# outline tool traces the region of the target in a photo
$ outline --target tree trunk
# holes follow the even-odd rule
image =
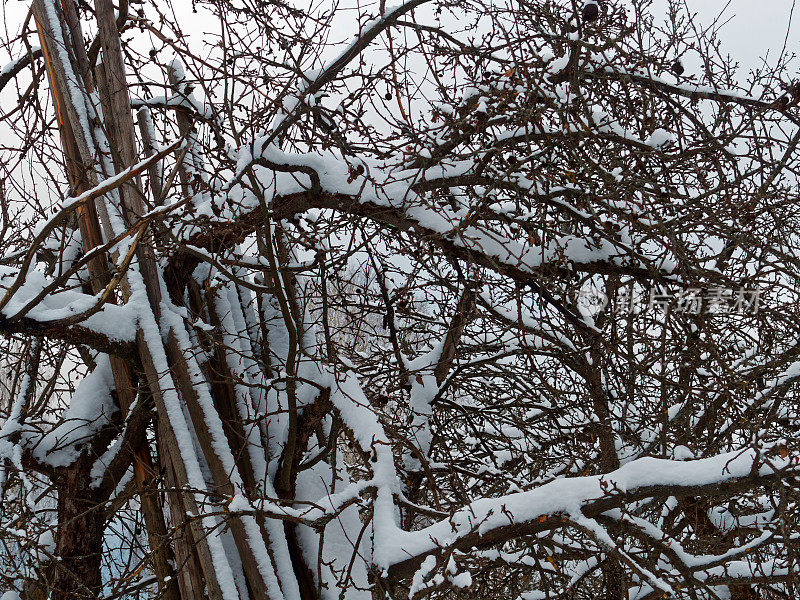
[[[105,517],[102,507],[98,503],[97,491],[90,488],[92,459],[84,453],[77,461],[62,471],[59,478],[58,517],[58,525],[56,547],[57,564],[55,570],[52,595],[52,600],[68,600],[97,598],[102,588],[101,573],[101,563]]]

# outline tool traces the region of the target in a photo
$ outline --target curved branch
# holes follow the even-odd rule
[[[385,557],[382,566],[388,570],[388,577],[395,581],[411,576],[427,557],[449,551],[494,545],[561,527],[571,519],[592,519],[607,511],[641,500],[655,498],[720,495],[724,496],[782,479],[795,476],[797,459],[781,461],[785,468],[779,469],[767,463],[759,464],[756,453],[752,451],[731,455],[725,455],[694,461],[680,462],[652,458],[638,459],[606,475],[558,479],[533,490],[495,499],[480,499],[463,508],[452,517],[418,531],[398,533],[414,539],[408,550],[399,542],[397,554]],[[404,554],[407,558],[396,560],[397,556]]]

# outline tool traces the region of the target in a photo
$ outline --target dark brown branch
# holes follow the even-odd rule
[[[587,518],[594,518],[609,510],[621,507],[640,500],[666,498],[672,496],[680,498],[695,496],[725,496],[794,476],[794,474],[780,471],[764,475],[750,475],[702,485],[687,485],[683,484],[630,487],[624,491],[615,491],[601,498],[584,502],[580,508],[581,515]],[[538,515],[533,520],[499,526],[469,533],[455,540],[450,548],[439,548],[415,555],[390,566],[388,570],[388,578],[393,581],[398,581],[412,575],[419,567],[427,556],[440,554],[453,549],[464,551],[477,547],[488,547],[524,537],[559,528],[570,521],[571,515],[565,512],[557,512],[552,514]]]

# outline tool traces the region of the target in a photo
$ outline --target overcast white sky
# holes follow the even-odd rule
[[[696,12],[702,23],[709,24],[719,17],[721,22],[725,22],[723,40],[729,52],[746,70],[759,67],[761,57],[768,55],[771,63],[775,62],[786,40],[788,51],[800,54],[800,6],[793,6],[799,0],[683,0],[692,12]],[[6,31],[12,34],[17,32],[30,3],[12,1],[3,3]],[[654,0],[653,11],[656,17],[665,13],[666,0]],[[292,0],[296,6],[308,5],[312,0]],[[351,12],[347,10],[342,16],[346,19],[350,18]],[[387,5],[395,4],[400,0],[388,0]],[[201,36],[203,27],[198,27],[196,35]],[[370,3],[360,0],[362,8]],[[191,18],[192,13],[187,10],[187,17]],[[342,4],[352,4],[347,0]],[[377,0],[373,4],[377,7]],[[313,3],[319,5],[318,0]]]
[[[756,68],[761,65],[760,59],[768,54],[770,63],[774,64],[786,41],[787,51],[800,54],[800,4],[794,6],[796,0],[684,0],[690,10],[697,13],[703,23],[710,24],[718,17],[724,25],[722,39],[730,54],[746,70]],[[655,0],[654,13],[667,4],[661,0]]]

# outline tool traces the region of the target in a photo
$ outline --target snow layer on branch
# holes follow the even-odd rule
[[[345,160],[331,152],[287,153],[273,145],[263,146],[268,138],[262,137],[253,142],[252,151],[247,147],[240,148],[237,169],[237,176],[254,161],[262,161],[255,169],[268,201],[312,189],[312,173],[322,191],[352,198],[363,204],[390,207],[397,210],[407,218],[432,232],[451,239],[454,245],[479,252],[494,260],[531,274],[544,265],[556,262],[571,262],[575,264],[587,264],[605,262],[628,265],[632,262],[629,252],[605,239],[590,243],[585,237],[564,235],[542,246],[518,241],[503,233],[465,224],[464,215],[442,206],[435,211],[413,190],[414,186],[430,174],[436,179],[446,179],[467,174],[474,165],[467,161],[460,161],[451,165],[438,165],[427,170],[401,170],[385,161],[361,160],[366,167],[364,175],[352,177],[350,166]],[[230,199],[223,214],[219,218],[226,221],[236,220],[237,216],[231,206],[244,211],[258,209],[258,200],[235,186],[229,193]],[[664,259],[659,266],[667,271],[672,269],[671,261]],[[181,235],[187,236],[198,232],[186,229]],[[621,240],[626,245],[631,240]]]
[[[184,108],[208,120],[213,119],[213,112],[210,105],[196,98],[195,94],[191,93],[177,93],[170,95],[160,95],[154,96],[145,100],[138,100],[132,101],[132,108],[153,107]]]
[[[136,313],[128,307],[115,305],[106,303],[101,310],[82,321],[81,325],[107,337],[110,341],[133,342],[136,334]],[[47,295],[24,316],[44,323],[55,320],[72,317],[90,309],[97,303],[98,297],[71,290]],[[50,282],[46,276],[34,269],[27,273],[24,284],[17,291],[2,311],[3,316],[12,317],[47,286]],[[0,267],[0,289],[15,280],[19,271],[9,267]]]
[[[194,501],[202,508],[204,502],[207,498],[207,487],[199,458],[194,446],[195,437],[190,429],[183,409],[185,404],[178,394],[163,344],[162,333],[149,302],[145,284],[137,265],[133,264],[127,273],[132,294],[127,305],[136,313],[138,326],[149,351],[153,366],[158,376],[162,402],[185,470],[188,486],[198,492],[194,497]],[[235,566],[231,564],[221,536],[213,535],[206,539],[215,566],[216,574],[222,597],[226,600],[237,600],[239,595],[236,585]],[[213,515],[200,515],[202,524],[210,531],[216,530],[220,524],[219,519]],[[162,283],[162,298],[169,298],[168,294]],[[162,310],[169,310],[169,306],[163,303]]]
[[[98,355],[96,368],[84,378],[78,386],[61,418],[60,423],[50,431],[33,447],[32,454],[37,460],[54,467],[68,466],[78,458],[82,445],[90,441],[101,428],[109,423],[111,417],[117,409],[110,391],[114,389],[114,382],[108,355]]]
[[[319,547],[322,543],[322,567],[323,599],[328,600],[338,600],[340,592],[336,584],[339,576],[346,571],[353,553],[357,551],[361,555],[353,563],[350,581],[344,583],[345,590],[343,598],[347,600],[368,600],[373,597],[370,592],[366,566],[370,555],[371,526],[366,526],[360,520],[357,506],[353,505],[348,507],[326,525],[323,538],[312,528],[304,527],[298,528],[298,536],[308,564],[315,564],[319,556]],[[325,498],[330,491],[330,483],[333,479],[332,467],[323,461],[314,467],[303,472],[298,477],[297,488],[299,496],[305,498]],[[336,474],[345,486],[351,483],[345,470],[339,469]],[[365,532],[359,537],[361,530],[366,528]]]
[[[414,532],[404,532],[376,518],[375,524],[376,536],[383,542],[375,548],[375,564],[387,568],[410,557],[423,555],[450,544],[474,531],[481,534],[496,528],[530,522],[543,516],[561,514],[585,520],[581,510],[585,505],[615,493],[621,493],[654,486],[698,486],[719,483],[751,474],[758,455],[754,450],[733,452],[704,459],[689,461],[675,461],[646,457],[631,461],[614,472],[604,475],[558,479],[533,490],[495,498],[482,498],[471,503],[457,512],[451,517]],[[789,468],[788,459],[774,459],[771,466],[761,465],[756,473],[766,475],[780,468]]]
[[[38,46],[32,46],[29,51],[8,63],[0,70],[0,78],[6,76],[17,68],[18,65],[22,62],[28,60],[29,56],[38,51],[42,49]]]
[[[337,515],[326,526],[323,539],[313,530],[304,526],[297,530],[305,554],[310,562],[315,562],[318,556],[319,544],[323,543],[323,583],[327,584],[325,598],[339,598],[339,591],[335,583],[348,568],[353,553],[357,550],[363,560],[354,561],[344,597],[348,600],[357,600],[369,598],[366,564],[369,560],[370,542],[373,538],[371,526],[366,526],[360,521],[357,505],[346,506],[353,502],[363,490],[369,487],[376,487],[379,501],[375,508],[374,519],[391,523],[391,528],[397,528],[397,516],[391,497],[399,487],[390,442],[362,389],[356,375],[352,372],[333,373],[318,363],[307,363],[303,376],[318,385],[330,389],[330,399],[345,425],[351,432],[361,451],[369,454],[372,471],[372,479],[351,482],[345,470],[335,473],[344,485],[333,490],[329,487],[332,480],[331,466],[321,461],[315,468],[302,472],[298,478],[298,499],[310,501],[321,509],[321,514],[310,513],[305,516]]]
[[[72,63],[67,51],[67,45],[62,35],[61,22],[55,7],[53,0],[44,0],[43,3],[45,7],[50,28],[54,36],[55,47],[60,56],[60,61],[64,69],[67,81],[67,89],[81,124],[79,135],[83,134],[85,143],[89,148],[93,147],[92,141],[88,134],[91,130],[84,102],[86,98],[83,92],[81,83],[72,69]]]
[[[200,367],[191,351],[191,342],[176,307],[165,299],[162,303],[162,315],[161,324],[164,335],[171,330],[185,354],[189,377],[197,393],[197,400],[203,412],[204,422],[210,437],[213,451],[222,463],[237,494],[232,501],[238,508],[230,510],[240,510],[247,511],[246,500],[242,494],[244,490],[244,484],[233,455],[227,443],[222,421],[203,378]],[[245,514],[241,518],[260,573],[272,594],[274,600],[279,599],[275,591],[280,588],[267,549],[255,518],[251,515]],[[198,459],[201,455],[202,451],[197,453]]]

